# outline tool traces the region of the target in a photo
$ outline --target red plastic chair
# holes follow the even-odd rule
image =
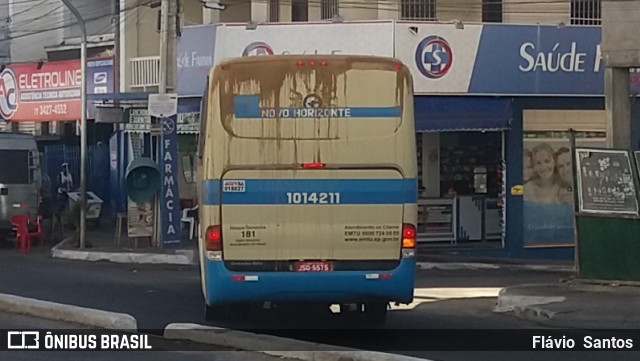
[[[31,249],[29,242],[28,233],[28,215],[15,215],[10,218],[10,221],[16,229],[16,239],[15,241],[16,249],[19,247],[21,254]]]
[[[21,253],[30,252],[34,238],[39,238],[41,246],[45,245],[42,230],[40,216],[35,221],[35,222],[30,219],[28,215],[15,215],[11,217],[10,221],[16,228],[16,248],[20,248]],[[29,231],[29,225],[36,225],[36,230],[32,232]]]

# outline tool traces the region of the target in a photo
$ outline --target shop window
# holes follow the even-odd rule
[[[401,6],[400,10],[401,14],[401,20],[409,20],[428,21],[437,19],[436,12],[436,4],[435,0],[401,0]]]
[[[571,0],[571,18],[570,20],[572,25],[601,25],[601,0]]]
[[[490,197],[497,197],[500,192],[500,186],[498,178],[498,168],[502,161],[502,141],[500,132],[459,132],[455,133],[442,133],[440,144],[440,190],[442,196],[461,195],[482,195]]]

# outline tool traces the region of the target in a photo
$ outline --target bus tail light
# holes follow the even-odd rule
[[[301,166],[305,169],[320,169],[325,167],[325,164],[323,163],[302,163]]]
[[[319,65],[322,66],[328,66],[329,64],[329,62],[325,60],[323,60],[319,62],[315,60],[309,60],[306,64],[304,60],[299,60],[297,61],[296,62],[296,66],[301,67],[306,66],[304,65],[313,66]]]
[[[403,224],[402,231],[402,254],[403,258],[411,258],[415,257],[416,239],[416,227],[412,224]]]
[[[221,259],[222,243],[222,233],[221,226],[217,225],[209,226],[206,231],[205,246],[207,253],[208,258],[215,259]]]
[[[402,69],[402,65],[398,64],[394,64],[393,67],[394,70],[398,71]]]

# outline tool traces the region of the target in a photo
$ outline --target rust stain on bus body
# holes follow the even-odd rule
[[[388,70],[400,63],[393,59],[381,62],[379,57],[333,55],[321,57],[329,62],[329,66],[314,65],[296,66],[296,62],[301,60],[308,64],[310,60],[319,61],[319,56],[270,56],[238,58],[223,62],[213,70],[212,83],[219,86],[220,113],[224,130],[230,135],[227,147],[228,153],[234,138],[248,138],[237,135],[232,126],[234,118],[234,96],[242,94],[255,94],[259,96],[260,107],[276,109],[275,119],[270,119],[275,123],[272,127],[265,121],[261,122],[261,138],[248,137],[260,142],[260,151],[263,164],[281,164],[280,159],[283,142],[293,142],[294,160],[298,159],[299,142],[314,140],[314,162],[321,162],[321,142],[325,140],[321,138],[320,117],[313,119],[315,127],[315,137],[311,139],[296,139],[299,128],[304,129],[304,124],[293,123],[293,139],[283,137],[283,124],[279,111],[282,105],[286,108],[290,107],[303,108],[302,101],[307,94],[316,93],[331,106],[341,96],[346,100],[349,85],[346,78],[348,70]],[[396,105],[404,106],[405,86],[411,86],[408,68],[404,66],[397,70],[396,83]],[[340,139],[339,126],[335,125],[335,138],[331,134],[333,120],[330,116],[327,120],[326,137],[336,139]],[[338,94],[338,79],[343,76],[342,94]],[[290,104],[281,104],[281,96],[289,97]],[[227,163],[231,161],[232,154],[227,154]],[[301,81],[304,88],[299,90]],[[302,89],[306,94],[300,94]]]

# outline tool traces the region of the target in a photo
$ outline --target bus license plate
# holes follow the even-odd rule
[[[332,271],[332,266],[331,262],[295,262],[295,268],[296,272],[327,272]]]

